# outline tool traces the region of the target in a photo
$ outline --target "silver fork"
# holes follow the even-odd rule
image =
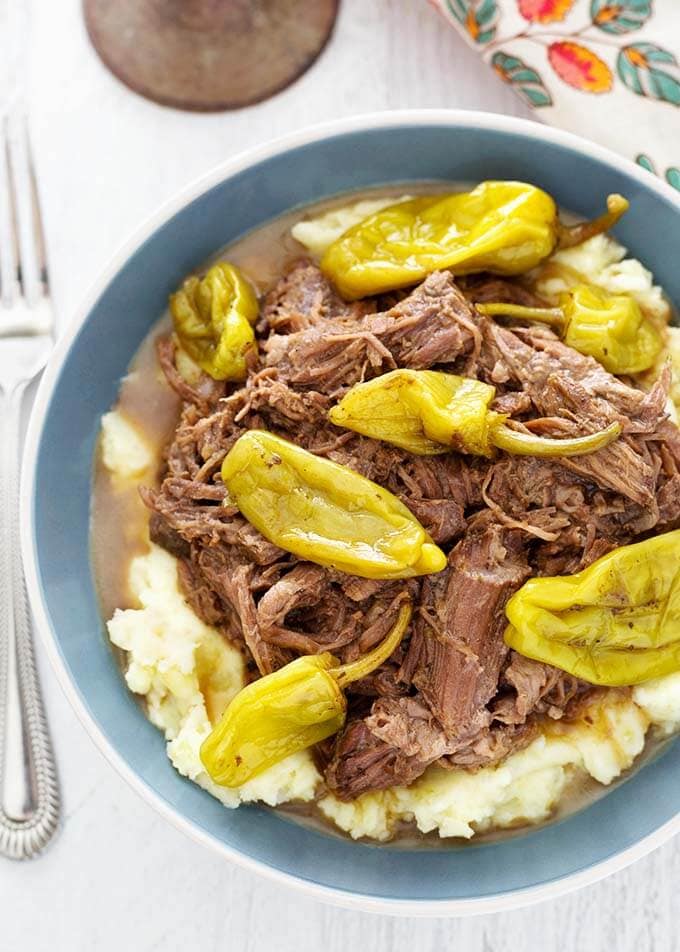
[[[21,560],[18,516],[19,506],[20,419],[26,387],[44,367],[53,344],[53,319],[38,198],[30,152],[25,113],[17,106],[0,123],[0,387],[3,433],[2,454],[2,534],[0,548],[0,854],[15,859],[31,858],[45,847],[58,827],[60,807],[58,778],[40,690],[32,639],[31,621]]]

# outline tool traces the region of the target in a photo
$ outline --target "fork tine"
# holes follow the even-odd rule
[[[7,133],[8,119],[4,115],[0,120],[0,296],[4,305],[9,308],[14,302],[18,291],[16,274],[17,262],[17,252],[15,240],[14,217],[12,201],[12,188],[10,178],[8,137]]]
[[[34,199],[34,186],[29,151],[26,117],[23,111],[16,110],[10,113],[7,129],[8,133],[9,177],[12,188],[12,203],[14,212],[15,238],[18,245],[18,266],[17,273],[21,291],[29,306],[35,305],[41,295],[41,278],[42,262],[38,259],[45,254],[41,246],[42,235],[39,223],[39,211]]]
[[[26,142],[30,188],[30,195],[32,204],[33,220],[33,230],[35,246],[36,260],[38,271],[38,278],[42,295],[48,297],[50,292],[49,277],[46,250],[44,228],[42,219],[40,202],[30,137],[27,129],[26,134]]]

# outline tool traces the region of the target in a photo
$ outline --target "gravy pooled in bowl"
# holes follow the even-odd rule
[[[144,699],[147,715],[165,734],[174,767],[231,807],[254,801],[311,813],[357,838],[380,840],[433,832],[458,839],[534,823],[578,806],[621,776],[680,722],[680,686],[671,639],[658,636],[641,676],[626,682],[625,656],[639,632],[619,645],[623,683],[606,650],[611,594],[587,606],[603,632],[586,645],[580,630],[564,650],[564,624],[579,625],[581,603],[550,603],[562,580],[592,588],[592,571],[602,579],[659,558],[644,547],[672,545],[680,514],[680,442],[663,359],[674,352],[668,305],[646,270],[603,231],[610,222],[561,226],[549,197],[522,183],[485,183],[502,188],[443,196],[443,186],[353,196],[277,219],[228,248],[173,296],[171,315],[155,325],[133,362],[113,411],[104,418],[94,484],[92,548],[103,609],[130,688]],[[652,601],[643,590],[629,593],[631,617]],[[541,626],[530,623],[548,585]],[[662,594],[672,609],[673,577]]]

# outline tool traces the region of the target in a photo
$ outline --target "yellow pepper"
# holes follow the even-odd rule
[[[614,226],[622,216],[629,209],[629,201],[622,196],[616,193],[608,196],[606,202],[606,212],[594,219],[581,222],[568,226],[558,223],[558,239],[557,244],[560,249],[574,247],[599,234],[605,232]]]
[[[242,689],[230,703],[220,721],[202,744],[200,755],[207,772],[215,783],[229,787],[239,786],[291,754],[310,747],[339,731],[344,725],[347,707],[343,689],[346,685],[367,675],[389,658],[398,646],[410,622],[412,608],[409,600],[402,605],[396,623],[386,638],[373,650],[354,662],[342,666],[330,653],[301,657]]]
[[[479,311],[488,315],[498,315],[550,324],[556,328],[567,344],[581,353],[594,357],[609,371],[616,374],[634,374],[648,369],[654,365],[664,346],[662,334],[643,314],[636,300],[628,295],[611,295],[595,287],[582,284],[560,296],[560,306],[555,308],[538,308],[512,304],[490,303],[476,305]]]
[[[552,253],[557,244],[572,244],[611,226],[629,205],[619,196],[613,196],[612,209],[596,221],[568,228],[560,224],[555,203],[547,193],[536,187],[522,182],[487,181],[467,193],[425,196],[391,206],[376,213],[349,229],[328,248],[321,261],[321,268],[346,298],[352,299],[412,285],[436,269],[449,269],[456,275],[482,271],[513,275],[529,271]]]
[[[247,377],[247,354],[256,347],[253,325],[258,317],[258,302],[250,284],[236,267],[225,261],[211,267],[203,279],[193,276],[186,279],[180,290],[170,296],[170,309],[176,333],[183,348],[198,365],[212,377],[219,380],[240,381]]]
[[[225,458],[222,468],[222,478],[231,499],[243,514],[268,540],[306,560],[366,578],[403,578],[441,571],[446,566],[446,557],[409,510],[390,492],[348,468],[313,454],[266,431],[251,430],[239,438]]]
[[[506,613],[509,623],[504,636],[507,644],[523,655],[553,665],[594,684],[616,686],[636,684],[680,669],[680,529],[641,542],[616,549],[574,576],[532,578],[507,602]]]
[[[615,422],[604,430],[581,437],[562,439],[546,438],[512,429],[506,424],[507,416],[488,409],[495,395],[495,388],[475,379],[434,371],[419,371],[400,369],[353,386],[339,403],[328,412],[331,422],[370,437],[388,442],[417,455],[432,455],[450,450],[490,457],[496,447],[515,454],[541,456],[571,456],[594,452],[614,440],[621,432],[621,426]]]

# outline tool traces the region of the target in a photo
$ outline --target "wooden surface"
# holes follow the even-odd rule
[[[680,947],[676,934],[680,849],[673,843],[608,881],[562,899],[512,913],[465,920],[394,919],[327,907],[237,868],[176,832],[124,784],[92,745],[43,662],[43,679],[63,782],[65,821],[59,838],[45,857],[24,866],[0,860],[0,952],[190,951],[299,952],[416,949],[420,952],[522,952],[533,949],[587,952],[666,952]],[[32,121],[57,300],[63,320],[70,316],[90,283],[123,239],[180,186],[240,149],[318,120],[372,110],[414,107],[465,107],[523,114],[512,93],[485,69],[423,0],[345,0],[335,36],[319,62],[301,81],[268,103],[237,113],[206,116],[183,114],[152,105],[134,96],[105,71],[87,44],[78,0],[34,0],[30,52]]]

